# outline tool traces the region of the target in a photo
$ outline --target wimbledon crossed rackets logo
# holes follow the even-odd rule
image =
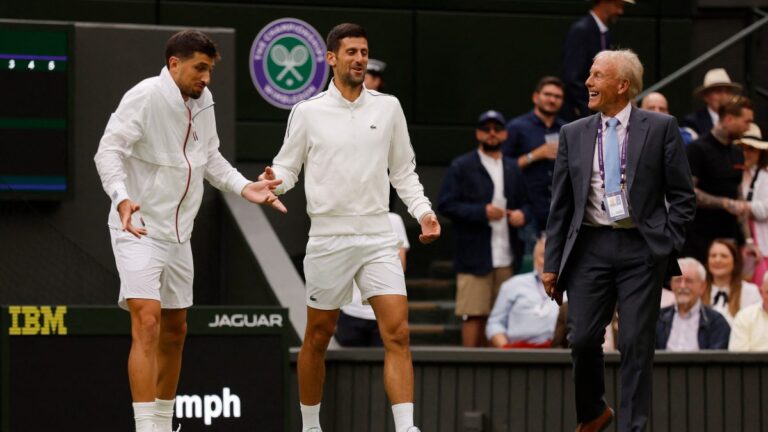
[[[306,79],[297,70],[297,68],[307,64],[308,56],[308,49],[303,45],[296,45],[289,52],[285,45],[281,45],[275,44],[270,51],[270,58],[271,62],[278,66],[284,68],[277,75],[275,79],[279,83],[290,72],[293,77],[289,76],[284,81],[287,87],[294,85],[294,83],[301,83]]]
[[[315,29],[301,20],[290,18],[283,18],[270,23],[261,30],[254,41],[251,50],[250,70],[253,83],[258,91],[267,102],[279,108],[289,109],[296,103],[312,96],[323,90],[328,76],[328,69],[325,59],[326,48],[322,39]]]

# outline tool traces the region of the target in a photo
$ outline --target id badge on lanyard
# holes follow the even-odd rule
[[[620,191],[611,193],[605,193],[603,202],[605,210],[609,218],[612,222],[620,221],[629,217],[626,193],[624,187]]]

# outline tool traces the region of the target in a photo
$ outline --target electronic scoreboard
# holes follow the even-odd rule
[[[71,47],[73,31],[71,25],[27,25],[0,21],[0,81],[3,85],[2,100],[0,104],[0,199],[60,199],[68,196],[71,191],[71,147],[72,135],[71,114],[72,100],[72,62]]]

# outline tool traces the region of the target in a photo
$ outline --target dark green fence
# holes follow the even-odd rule
[[[570,353],[565,350],[504,350],[449,348],[444,349],[416,348],[413,353],[415,372],[415,415],[417,423],[423,431],[455,432],[533,432],[572,431],[576,424]],[[654,366],[654,393],[651,419],[648,430],[654,432],[714,432],[767,431],[768,424],[768,354],[739,354],[724,352],[690,353],[673,353],[657,352]],[[383,391],[382,374],[383,352],[379,349],[344,349],[328,352],[326,383],[321,415],[324,429],[339,432],[355,431],[394,432],[391,410]],[[618,406],[619,382],[619,354],[607,354],[606,359],[606,398],[613,407]],[[294,387],[291,391],[291,430],[300,430],[300,421],[296,391]],[[292,381],[295,387],[295,355],[293,355]],[[482,428],[473,427],[478,416],[482,418]],[[616,431],[615,424],[608,431]]]

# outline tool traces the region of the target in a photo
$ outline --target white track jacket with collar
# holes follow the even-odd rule
[[[228,163],[220,153],[211,91],[205,88],[200,98],[184,101],[179,89],[167,69],[163,68],[159,76],[145,79],[127,92],[110,118],[94,159],[105,191],[113,201],[107,222],[111,228],[122,229],[116,207],[122,201],[129,198],[141,206],[140,215],[134,213],[133,226],[140,226],[142,218],[150,238],[182,243],[191,237],[195,217],[201,204],[204,178],[221,191],[239,193],[250,182]]]
[[[398,99],[393,96],[365,89],[354,102],[346,101],[331,80],[328,90],[295,105],[289,117],[283,146],[272,162],[277,179],[284,180],[275,193],[284,193],[294,187],[303,164],[305,173],[305,190],[307,201],[307,211],[311,219],[310,236],[348,235],[363,235],[393,232],[388,216],[389,184],[393,186],[413,217],[418,220],[433,210],[415,171],[415,155],[409,138],[406,120]]]

